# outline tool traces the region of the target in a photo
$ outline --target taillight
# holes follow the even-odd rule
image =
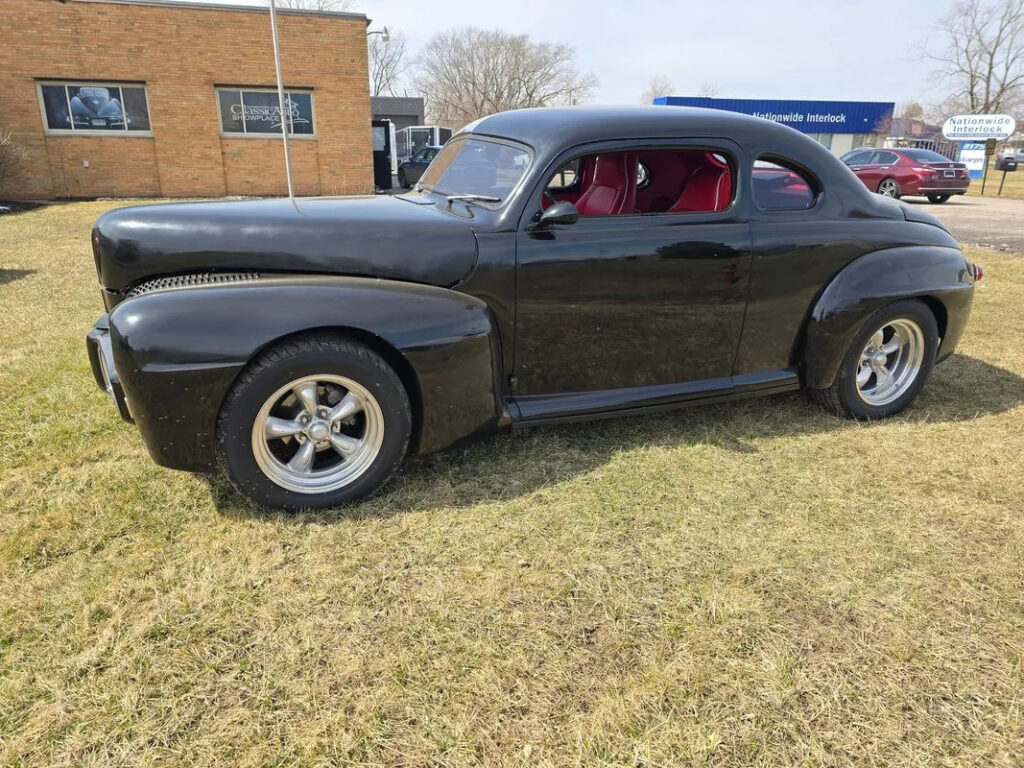
[[[983,268],[979,265],[975,264],[973,265],[974,277],[976,282],[982,280],[984,275]]]

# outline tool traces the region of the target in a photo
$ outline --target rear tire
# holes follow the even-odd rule
[[[407,179],[404,171],[400,170],[398,173],[398,183],[399,187],[404,189],[408,187]]]
[[[929,194],[927,197],[930,202],[934,204],[942,204],[948,201],[951,195],[939,195]]]
[[[827,410],[847,418],[870,420],[885,418],[901,411],[913,401],[925,384],[934,364],[938,345],[938,327],[935,317],[927,306],[916,300],[905,300],[884,307],[868,318],[853,339],[841,363],[833,384],[825,389],[807,388],[808,396]]]
[[[282,343],[261,355],[246,368],[225,399],[218,421],[217,440],[219,460],[235,488],[261,506],[283,510],[317,509],[353,502],[374,493],[390,478],[405,456],[412,429],[411,407],[407,393],[396,372],[370,348],[343,338],[321,335]]]
[[[902,193],[898,183],[893,177],[886,177],[880,181],[877,190],[879,195],[893,199],[899,199]]]

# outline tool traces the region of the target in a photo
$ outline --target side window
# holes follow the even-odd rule
[[[795,166],[776,158],[769,159],[763,157],[756,159],[752,169],[752,191],[755,205],[764,211],[806,210],[813,206],[817,197],[816,184]]]
[[[847,166],[869,164],[873,152],[870,151],[855,151],[847,154],[842,157],[842,163],[843,161]]]
[[[723,153],[701,149],[669,149],[601,153],[577,158],[558,169],[549,181],[545,190],[548,205],[553,199],[568,200],[575,204],[581,216],[610,216],[673,213],[711,213],[725,210],[732,203],[735,175],[733,162]]]
[[[895,164],[898,160],[898,156],[891,152],[879,151],[874,153],[872,160],[872,164],[887,165]]]

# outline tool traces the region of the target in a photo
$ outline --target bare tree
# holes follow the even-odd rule
[[[924,110],[921,104],[915,101],[911,101],[903,106],[900,115],[903,118],[909,120],[921,120],[924,116]]]
[[[575,51],[571,46],[531,41],[528,36],[468,27],[440,33],[429,40],[418,59],[418,74],[415,80],[416,89],[425,96],[432,120],[456,127],[491,113],[512,109],[578,103],[590,97],[597,82],[592,75],[580,73],[575,66]]]
[[[656,75],[650,78],[647,89],[641,93],[640,102],[643,104],[653,104],[656,97],[672,95],[673,86],[666,76]]]
[[[0,129],[0,188],[4,187],[7,183],[17,177],[21,170],[27,154],[26,150],[14,139],[11,131]]]
[[[275,0],[276,6],[280,8],[307,9],[307,10],[328,11],[343,12],[352,10],[354,4],[352,0]]]
[[[939,65],[935,74],[949,79],[953,89],[940,111],[948,114],[960,111],[975,113],[1005,112],[1019,106],[1024,98],[1024,0],[1005,0],[989,5],[977,0],[963,0],[954,5],[950,12],[939,21],[937,27],[943,38],[943,47],[933,50],[924,49],[925,55]]]
[[[386,41],[382,35],[374,35],[369,38],[368,46],[371,89],[371,96],[396,95],[396,89],[402,76],[409,68],[406,56],[406,37],[400,33],[390,33]]]
[[[721,90],[718,84],[713,82],[705,82],[700,85],[698,93],[699,97],[714,98],[720,95]]]

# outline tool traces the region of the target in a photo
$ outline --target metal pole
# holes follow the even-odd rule
[[[1001,178],[999,187],[997,197],[1001,197],[1001,195],[1006,176],[1007,170],[1004,168],[1002,177]]]
[[[294,200],[294,193],[290,155],[288,124],[290,117],[290,112],[286,113],[285,106],[285,93],[283,84],[276,14],[275,0],[269,0],[273,46],[279,99],[279,103],[287,182],[289,199]]]

